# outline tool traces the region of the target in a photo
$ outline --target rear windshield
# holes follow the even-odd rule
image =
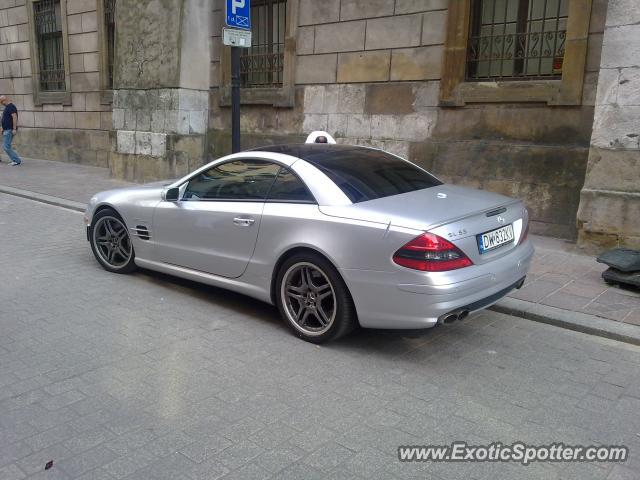
[[[353,203],[357,203],[400,194],[441,185],[441,182],[424,170],[406,161],[382,151],[360,148],[326,151],[321,154],[306,155],[305,160],[322,170],[345,194]]]

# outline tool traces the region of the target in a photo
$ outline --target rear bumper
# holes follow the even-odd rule
[[[529,240],[506,255],[487,264],[477,265],[455,271],[450,275],[421,273],[416,277],[424,283],[415,282],[416,274],[403,275],[403,271],[395,272],[376,272],[360,270],[341,270],[350,291],[357,309],[360,325],[366,328],[407,329],[429,328],[436,324],[439,317],[454,310],[463,309],[473,312],[488,307],[513,290],[527,274],[533,254],[533,246]]]

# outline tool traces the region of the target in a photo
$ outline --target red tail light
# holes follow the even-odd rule
[[[453,270],[473,265],[473,263],[465,254],[450,242],[436,235],[429,233],[425,233],[407,243],[394,254],[393,261],[397,264],[405,267],[422,271],[435,272],[439,272]]]

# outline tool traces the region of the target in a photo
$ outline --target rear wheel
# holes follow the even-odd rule
[[[354,305],[347,288],[344,282],[334,267],[320,255],[308,253],[294,255],[285,261],[281,267],[277,276],[277,305],[283,317],[298,336],[313,343],[321,343],[339,338],[353,330],[357,324],[357,319]]]
[[[129,273],[135,270],[136,266],[134,262],[135,255],[129,232],[122,218],[113,209],[106,209],[100,211],[94,216],[90,233],[90,241],[92,250],[99,263],[108,271],[115,273]]]

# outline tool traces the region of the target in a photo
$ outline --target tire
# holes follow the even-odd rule
[[[113,209],[104,209],[95,214],[89,232],[90,242],[92,251],[98,262],[104,269],[110,272],[123,274],[132,272],[137,268],[135,264],[135,253],[128,230],[124,221]]]
[[[276,302],[283,318],[296,335],[307,341],[318,344],[337,339],[351,332],[358,324],[356,310],[347,287],[340,275],[330,262],[320,255],[311,252],[294,254],[283,262],[279,270],[276,279]]]

